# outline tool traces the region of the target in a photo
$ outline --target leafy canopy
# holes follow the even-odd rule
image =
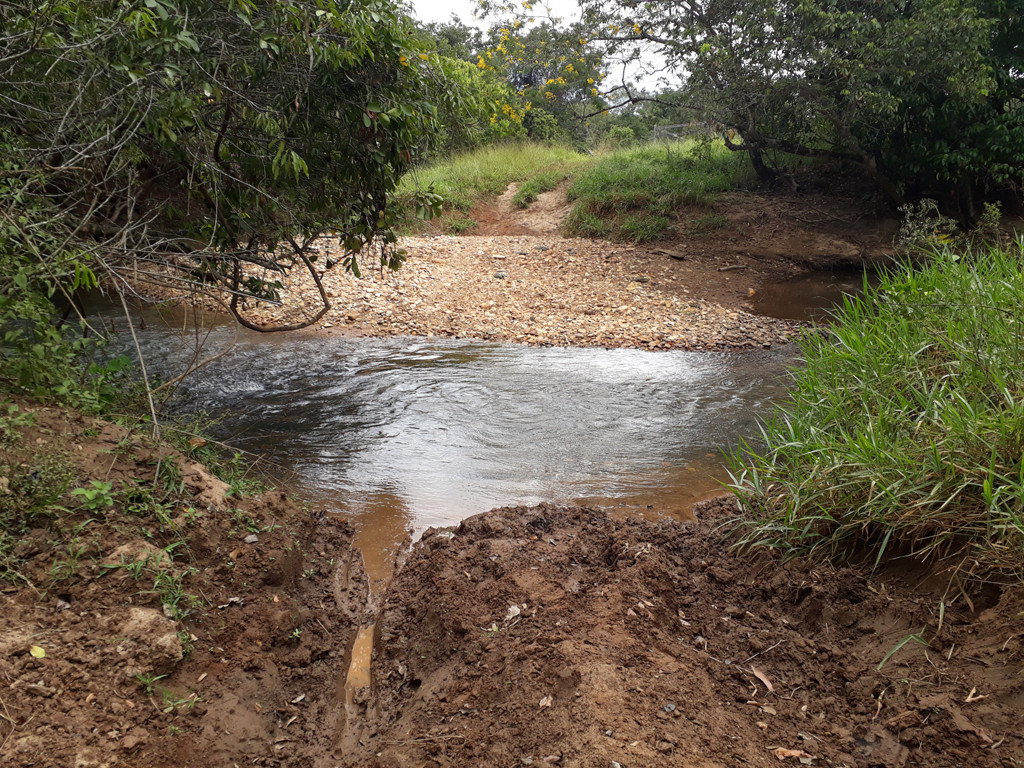
[[[612,61],[663,61],[663,76],[677,83],[678,103],[697,116],[740,134],[730,147],[748,153],[758,173],[769,182],[779,173],[777,158],[787,155],[820,156],[858,164],[895,203],[922,196],[934,196],[966,223],[977,219],[982,198],[999,193],[1020,196],[1024,171],[1024,0],[632,0],[580,0],[587,37]],[[515,14],[522,10],[514,3],[486,0],[490,9]],[[640,99],[625,88],[626,101]]]
[[[125,289],[131,281],[149,279],[180,287],[215,284],[229,291],[231,308],[243,323],[267,331],[307,325],[327,311],[327,298],[321,289],[321,305],[271,328],[247,320],[244,297],[276,299],[276,276],[295,266],[308,270],[318,285],[320,273],[338,261],[358,272],[357,251],[378,242],[382,263],[395,268],[401,260],[390,225],[387,195],[438,129],[431,94],[440,75],[423,39],[392,0],[224,0],[8,0],[0,5],[0,322],[7,336],[5,352],[30,341],[34,331],[17,319],[26,302],[45,315],[46,306],[105,275]],[[328,235],[340,239],[340,258],[319,261],[314,243]]]

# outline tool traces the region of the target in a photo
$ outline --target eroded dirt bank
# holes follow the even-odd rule
[[[729,498],[698,505],[698,523],[616,520],[592,509],[544,507],[491,510],[449,530],[431,530],[414,546],[384,596],[372,602],[350,526],[294,504],[279,492],[242,499],[193,460],[114,425],[22,403],[34,419],[13,448],[8,435],[2,502],[61,470],[72,488],[110,482],[111,504],[66,495],[67,516],[39,518],[14,552],[20,565],[0,589],[0,764],[6,766],[199,768],[244,765],[316,768],[397,768],[435,766],[695,767],[796,764],[861,768],[1019,766],[1024,759],[1023,590],[1020,585],[973,594],[973,608],[908,572],[884,574],[782,563],[770,555],[740,557],[730,551],[718,525],[734,509]],[[376,618],[371,687],[345,686],[354,638]],[[173,502],[145,495],[159,465],[174,481]]]
[[[278,491],[255,498],[240,498],[196,461],[110,423],[23,403],[19,412],[33,420],[16,444],[4,435],[0,505],[19,504],[30,483],[62,483],[97,490],[91,481],[110,485],[82,508],[82,496],[64,495],[60,502],[73,510],[58,517],[40,516],[14,550],[15,566],[0,583],[0,766],[14,767],[91,768],[311,764],[313,754],[329,755],[345,711],[341,690],[353,636],[367,614],[366,579],[349,525],[303,508]],[[174,482],[173,501],[158,498],[152,481],[159,466],[163,482]]]
[[[1022,589],[1018,586],[976,597],[972,613],[961,600],[940,613],[941,592],[933,592],[912,574],[869,575],[855,570],[782,563],[768,555],[745,559],[730,553],[717,527],[734,502],[726,499],[704,504],[696,524],[615,521],[594,510],[547,507],[502,509],[469,519],[452,531],[431,531],[415,546],[384,603],[373,670],[379,687],[361,752],[347,757],[346,766],[557,766],[595,768],[815,765],[860,768],[918,766],[1016,766],[1022,761]],[[928,646],[905,638],[922,635]]]

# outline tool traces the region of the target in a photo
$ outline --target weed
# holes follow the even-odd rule
[[[911,641],[914,641],[929,648],[930,644],[923,637],[924,628],[920,632],[907,636],[897,643],[883,658],[877,666],[877,670],[881,670],[885,663],[896,653]]]
[[[0,409],[6,410],[6,414],[0,417],[0,444],[9,446],[21,439],[22,430],[32,425],[35,420],[35,414],[21,411],[18,405],[10,402],[0,402]]]
[[[77,573],[79,562],[87,547],[76,539],[67,544],[62,555],[54,560],[50,569],[50,577],[52,582],[71,581]]]
[[[606,238],[612,231],[612,226],[603,218],[586,210],[580,205],[571,210],[565,221],[564,228],[568,232],[581,237]]]
[[[649,242],[665,235],[671,224],[671,219],[666,216],[650,215],[641,213],[624,216],[619,225],[620,239],[627,240],[638,243]]]
[[[135,677],[143,688],[144,692],[148,695],[152,695],[154,692],[154,684],[158,681],[167,677],[168,675],[137,674]]]
[[[516,207],[524,209],[537,200],[540,194],[554,189],[569,176],[569,169],[561,168],[560,169],[546,170],[535,175],[523,182],[512,198],[512,202]]]
[[[168,495],[177,497],[182,496],[185,492],[185,482],[180,468],[176,462],[171,460],[165,460],[160,463],[158,468],[159,474],[156,480],[157,485],[162,486]]]
[[[182,621],[190,615],[194,609],[203,604],[202,600],[196,596],[188,593],[184,587],[184,580],[192,574],[197,572],[195,568],[187,568],[179,573],[173,565],[171,552],[175,544],[157,553],[148,553],[145,558],[130,559],[122,558],[120,563],[103,565],[107,571],[123,569],[137,582],[145,578],[153,578],[152,588],[147,593],[156,595],[160,603],[174,620]]]
[[[446,223],[448,231],[452,234],[460,234],[474,227],[478,222],[474,219],[468,216],[452,216],[447,219]]]
[[[173,714],[180,710],[191,711],[196,704],[203,700],[194,692],[186,696],[182,697],[166,688],[161,688],[162,703],[161,708],[164,714]]]
[[[76,488],[70,492],[72,496],[81,498],[82,507],[93,512],[103,512],[114,506],[115,502],[112,492],[113,484],[107,481],[91,480],[89,487]]]

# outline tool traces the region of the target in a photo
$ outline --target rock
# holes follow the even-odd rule
[[[133,750],[145,744],[149,741],[150,734],[145,728],[138,726],[130,731],[125,737],[122,742],[122,748],[129,751]]]
[[[119,627],[117,634],[139,647],[135,652],[127,655],[132,659],[132,664],[125,671],[125,677],[132,678],[139,674],[155,673],[162,674],[170,671],[183,657],[183,647],[177,633],[177,625],[157,610],[131,606],[127,620]]]

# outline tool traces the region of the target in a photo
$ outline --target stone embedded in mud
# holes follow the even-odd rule
[[[131,607],[127,620],[118,628],[118,634],[126,639],[125,643],[129,643],[139,647],[132,648],[130,653],[125,648],[125,655],[132,660],[125,670],[125,677],[130,679],[142,674],[157,673],[161,674],[169,671],[183,659],[183,649],[181,641],[178,636],[176,624],[155,609]]]
[[[149,741],[150,735],[146,729],[138,725],[130,731],[127,736],[123,739],[122,744],[123,749],[130,751],[144,745]]]

